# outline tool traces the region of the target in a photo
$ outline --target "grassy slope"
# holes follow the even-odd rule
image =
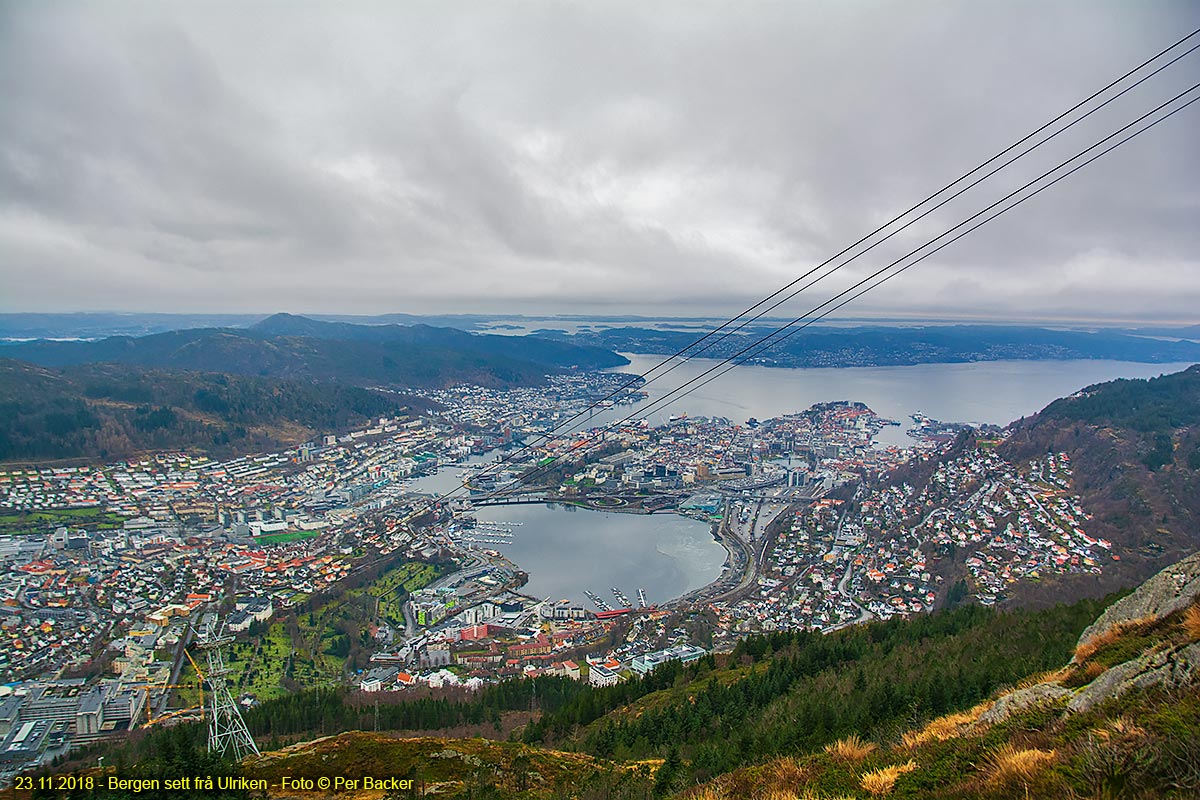
[[[1200,687],[1194,681],[1190,686],[1169,691],[1159,688],[1136,690],[1081,713],[1065,713],[1068,697],[1034,706],[992,726],[975,721],[994,704],[991,699],[966,712],[955,712],[879,742],[845,739],[819,752],[772,760],[720,776],[705,785],[680,793],[691,800],[717,800],[759,796],[779,800],[885,796],[897,798],[945,798],[949,800],[985,800],[1009,797],[1180,797],[1196,797],[1200,789]],[[1076,662],[1058,671],[1029,677],[1020,686],[1049,685],[1080,690],[1106,670],[1149,651],[1165,649],[1200,640],[1200,604],[1161,620],[1131,627],[1106,637],[1094,648],[1081,649]],[[889,791],[872,793],[887,783],[889,769],[895,780]]]
[[[641,697],[599,718],[579,714],[590,702],[579,702],[544,717],[532,739],[547,745],[567,745],[600,755],[621,758],[664,757],[673,746],[692,764],[692,774],[701,778],[776,754],[817,749],[837,737],[857,731],[867,735],[889,735],[914,716],[931,716],[975,704],[1000,686],[1022,679],[1031,669],[1046,669],[1064,662],[1080,632],[1104,606],[1095,600],[1038,612],[998,613],[972,607],[931,616],[851,628],[829,635],[777,636],[774,654],[759,649],[737,655],[733,674],[727,669],[683,677],[676,686]],[[584,723],[584,727],[560,739],[573,720]]]
[[[245,774],[278,785],[282,777],[318,779],[323,776],[342,776],[348,778],[393,776],[410,777],[422,784],[427,792],[442,797],[470,796],[473,790],[481,797],[544,797],[579,784],[614,769],[625,769],[586,755],[533,748],[521,744],[427,737],[412,739],[396,739],[377,734],[355,732],[304,743],[268,753],[245,764]],[[484,785],[491,787],[491,794],[480,791]]]
[[[442,798],[651,798],[675,796],[698,800],[895,797],[970,800],[1015,797],[1195,797],[1200,788],[1200,687],[1136,690],[1079,714],[1064,714],[1067,697],[1033,706],[991,726],[977,720],[1012,688],[988,689],[981,702],[956,700],[941,717],[913,708],[900,719],[870,721],[864,728],[842,728],[816,740],[792,714],[794,703],[812,695],[825,707],[853,716],[852,704],[835,689],[839,674],[883,668],[898,688],[920,672],[929,653],[945,650],[961,661],[972,658],[958,646],[979,647],[985,633],[1010,646],[1024,666],[1007,685],[1025,687],[1048,684],[1077,692],[1115,665],[1150,651],[1200,641],[1200,604],[1161,620],[1129,623],[1075,651],[1074,663],[1050,672],[1037,669],[1067,662],[1082,624],[1096,615],[1079,605],[1021,615],[989,614],[977,619],[941,615],[890,626],[896,646],[857,657],[854,665],[832,664],[751,710],[736,732],[717,730],[690,744],[684,735],[659,754],[616,753],[615,758],[526,744],[432,737],[400,739],[380,734],[346,733],[275,750],[242,765],[245,776],[272,780],[276,797],[281,776],[414,777]],[[770,663],[795,657],[784,645],[772,653],[755,646],[741,654],[756,663],[680,674],[678,683],[611,712],[573,741],[575,748],[594,731],[640,721],[684,704],[700,703],[712,677],[730,690],[760,681]],[[754,737],[790,729],[796,731],[776,752],[746,756],[738,767],[703,777],[694,758],[701,750],[739,742],[742,729]],[[1045,652],[1059,658],[1039,664],[1027,656],[1024,638],[1044,638]],[[154,753],[168,731],[156,731],[126,757]],[[887,641],[889,629],[872,626],[843,634]],[[850,642],[831,635],[821,642],[851,652]],[[385,590],[392,578],[371,588]],[[353,796],[378,798],[379,792]]]

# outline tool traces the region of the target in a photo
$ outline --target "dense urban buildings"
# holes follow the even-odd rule
[[[880,447],[873,437],[891,424],[860,403],[829,403],[770,420],[673,417],[661,426],[619,411],[642,395],[626,374],[580,373],[552,379],[545,387],[504,391],[467,386],[427,394],[442,410],[433,414],[379,418],[365,428],[323,436],[290,450],[220,461],[189,453],[165,453],[104,465],[4,469],[0,474],[0,505],[6,509],[0,543],[0,668],[7,683],[0,699],[0,733],[15,769],[111,732],[192,717],[200,700],[188,650],[206,624],[217,623],[236,638],[229,647],[230,685],[246,706],[303,686],[348,685],[369,693],[421,686],[474,688],[502,679],[551,673],[604,686],[647,672],[668,660],[690,661],[752,632],[800,628],[826,631],[857,622],[926,611],[951,599],[996,603],[1013,581],[1054,572],[1100,570],[1110,545],[1087,534],[1087,519],[1067,487],[1071,465],[1062,454],[1012,465],[995,454],[997,432],[951,459],[941,453],[954,438],[978,433],[915,416],[913,448]],[[706,522],[729,555],[720,579],[676,599],[593,595],[589,606],[523,594],[525,573],[502,552],[513,528],[477,520],[475,508],[511,501],[567,503],[597,512],[680,513]],[[931,479],[921,488],[889,479],[892,469],[911,458],[934,465]],[[423,489],[422,478],[440,470],[459,474],[448,492]],[[951,587],[933,562],[957,557],[966,572]]]

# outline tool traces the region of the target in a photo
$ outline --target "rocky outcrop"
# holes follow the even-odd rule
[[[1200,674],[1200,642],[1189,645],[1148,652],[1137,658],[1108,669],[1076,694],[1068,704],[1068,710],[1075,712],[1087,711],[1106,700],[1118,697],[1133,689],[1157,686],[1169,689],[1190,685]]]
[[[1015,714],[1040,705],[1053,703],[1064,697],[1072,695],[1070,691],[1054,684],[1046,683],[1014,691],[999,698],[990,709],[982,714],[976,724],[990,726],[1004,721]]]
[[[1003,722],[1013,715],[1039,705],[1052,703],[1071,695],[1071,691],[1054,684],[1044,683],[1009,693],[1000,697],[992,707],[982,714],[976,722],[971,725],[968,731],[997,724]]]
[[[1090,626],[1084,631],[1079,640],[1080,645],[1123,623],[1161,618],[1186,607],[1200,596],[1200,551],[1163,570],[1145,582],[1131,594],[1113,604]]]
[[[1132,690],[1153,687],[1175,689],[1200,682],[1200,642],[1173,644],[1164,633],[1156,649],[1148,649],[1140,655],[1106,670],[1076,692],[1050,681],[1011,692],[1001,697],[969,727],[968,731],[986,729],[1030,708],[1045,704],[1058,704],[1067,698],[1065,714],[1085,712],[1107,700],[1119,697]],[[1142,627],[1186,608],[1200,597],[1200,553],[1196,553],[1154,575],[1126,597],[1110,606],[1079,638],[1081,645],[1115,629],[1121,634],[1121,626]]]

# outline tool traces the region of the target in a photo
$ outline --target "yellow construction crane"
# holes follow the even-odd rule
[[[170,711],[152,719],[148,719],[143,725],[143,727],[150,727],[177,717],[195,712],[199,712],[199,718],[203,720],[204,714],[203,706],[191,707]]]
[[[146,694],[145,706],[146,710],[146,720],[143,726],[147,727],[190,712],[199,710],[201,719],[204,719],[204,692],[203,685],[205,678],[200,668],[185,648],[184,653],[196,673],[198,680],[194,683],[166,684],[148,684],[140,687]],[[153,718],[150,701],[151,690],[172,689],[175,688],[198,688],[200,695],[199,705],[170,711]]]
[[[197,684],[200,694],[200,706],[203,717],[204,701],[204,693],[203,686],[206,679],[203,673],[186,648],[182,651],[196,673],[198,680]]]
[[[172,684],[162,683],[160,684],[147,684],[137,687],[146,694],[144,703],[146,714],[146,720],[144,725],[149,725],[156,721],[152,719],[152,708],[150,700],[151,694],[160,690],[179,688],[192,688],[195,684],[186,683],[184,684]]]

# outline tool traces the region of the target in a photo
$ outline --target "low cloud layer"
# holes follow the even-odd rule
[[[3,3],[0,18],[0,310],[467,312],[731,314],[822,260],[1199,25],[1194,2],[1073,2],[480,4]],[[1200,107],[1199,103],[845,309],[850,314],[1200,321]],[[1199,51],[1056,141],[1034,162],[964,196],[782,309],[801,312],[1195,82],[1200,73]]]

